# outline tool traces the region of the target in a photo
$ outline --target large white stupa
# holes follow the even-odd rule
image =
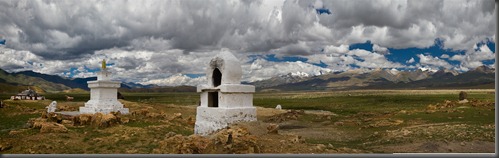
[[[253,105],[253,94],[255,91],[255,87],[250,85],[242,85],[241,83],[242,71],[240,62],[233,54],[223,49],[219,54],[214,57],[210,62],[206,72],[207,81],[209,83],[197,86],[197,92],[201,93],[200,105],[197,109],[195,128],[195,134],[206,135],[226,127],[235,122],[248,121],[256,121],[256,109]]]
[[[88,86],[91,90],[90,101],[86,102],[84,107],[80,107],[79,111],[82,114],[87,114],[102,113],[106,114],[112,112],[118,112],[118,111],[122,114],[129,114],[129,108],[124,108],[122,104],[117,100],[117,89],[121,86],[121,82],[117,81],[111,81],[111,73],[107,70],[105,60],[102,60],[102,67],[101,71],[97,73],[97,81],[88,81]]]

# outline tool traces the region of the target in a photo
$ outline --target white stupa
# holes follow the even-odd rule
[[[240,81],[242,76],[242,71],[240,62],[235,56],[226,50],[223,50],[211,60],[207,69],[206,74],[208,83],[197,86],[197,92],[201,92],[200,106],[197,109],[195,128],[195,134],[206,135],[218,130],[224,128],[233,123],[244,121],[256,121],[256,109],[253,105],[253,94],[255,91],[255,87],[250,85],[242,85]]]
[[[100,112],[106,114],[111,112],[115,112],[119,111],[122,114],[129,114],[129,108],[124,108],[122,104],[117,100],[117,89],[121,86],[121,82],[117,81],[111,81],[111,73],[107,70],[105,60],[102,60],[102,67],[101,71],[97,73],[97,81],[88,81],[88,86],[91,90],[90,101],[86,102],[84,107],[80,107],[79,110],[81,114],[92,114]]]

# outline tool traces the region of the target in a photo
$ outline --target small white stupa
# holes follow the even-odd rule
[[[122,114],[129,114],[129,108],[124,108],[122,104],[117,100],[117,89],[121,86],[121,82],[117,81],[111,81],[111,73],[107,69],[105,59],[102,62],[102,67],[101,71],[97,75],[97,81],[88,81],[88,86],[91,90],[90,101],[86,102],[84,107],[81,106],[79,110],[81,114],[92,114],[100,112],[100,113],[107,114],[111,112],[118,112],[118,111]]]
[[[240,62],[235,56],[226,50],[223,50],[211,60],[206,71],[206,75],[208,83],[197,86],[197,92],[201,92],[200,105],[197,109],[196,121],[194,130],[195,134],[206,135],[226,127],[232,123],[244,121],[256,121],[256,109],[253,105],[253,94],[255,91],[255,87],[250,85],[242,85],[240,81],[242,76],[242,71]]]

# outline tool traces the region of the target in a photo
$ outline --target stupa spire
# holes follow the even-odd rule
[[[102,67],[101,65],[102,70],[106,69],[106,62],[104,58],[102,61]]]

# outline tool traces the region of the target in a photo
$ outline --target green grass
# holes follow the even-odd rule
[[[373,113],[378,115],[389,114],[396,114],[388,117],[393,120],[398,119],[403,120],[406,122],[413,120],[421,120],[426,123],[440,123],[463,124],[478,126],[494,123],[494,114],[493,107],[472,107],[468,104],[463,104],[471,108],[456,108],[462,105],[450,108],[444,110],[455,110],[458,112],[451,112],[439,111],[432,113],[427,113],[424,111],[429,104],[443,103],[446,100],[458,101],[458,92],[454,93],[431,93],[427,94],[423,93],[412,94],[408,93],[362,93],[349,96],[348,93],[334,93],[325,95],[312,93],[309,94],[297,92],[299,93],[257,93],[254,98],[254,105],[263,107],[272,108],[279,104],[285,109],[325,110],[333,112],[339,115],[328,121],[336,122],[345,119],[360,119],[369,118],[372,116],[360,116],[354,114],[365,113]],[[342,147],[371,150],[370,145],[384,145],[401,143],[406,140],[392,140],[380,141],[379,136],[371,135],[376,132],[383,133],[387,130],[395,130],[409,125],[403,124],[396,126],[385,126],[359,129],[359,127],[367,125],[370,122],[363,122],[360,126],[353,126],[345,125],[337,128],[345,132],[354,132],[363,135],[353,139],[340,141],[327,139],[306,139],[306,142],[314,144],[331,144],[335,147]],[[468,92],[468,100],[481,100],[494,101],[494,94],[486,92]],[[325,121],[310,115],[303,115],[298,119],[307,123],[311,123]],[[426,135],[417,136],[416,140],[444,140],[445,134],[438,135],[438,134],[429,139]],[[421,111],[409,115],[405,114],[397,114],[401,110],[412,111],[410,110]],[[460,137],[455,139],[462,141],[469,138]],[[366,145],[362,143],[367,142],[374,142],[374,144]],[[485,130],[477,130],[480,132],[488,132]],[[489,138],[482,138],[488,141]]]
[[[199,95],[198,93],[190,92],[167,92],[163,93],[122,93],[126,100],[136,102],[154,103],[163,104],[187,105],[196,105],[199,101]]]
[[[286,109],[322,110],[332,111],[338,114],[355,114],[359,112],[365,111],[378,112],[389,111],[410,110],[425,107],[430,104],[441,103],[445,100],[457,100],[458,96],[455,94],[368,94],[361,96],[357,96],[337,95],[311,98],[305,97],[300,97],[292,98],[288,96],[279,96],[269,97],[264,94],[255,95],[254,101],[254,105],[263,107],[272,108],[279,104]],[[494,100],[494,94],[488,94],[485,93],[481,94],[471,94],[467,97],[470,99],[487,100]]]
[[[85,139],[84,137],[83,142],[91,141],[92,139],[96,138],[100,138],[109,136],[113,135],[110,133],[106,133],[100,132],[97,130],[89,130],[87,135],[85,135]],[[89,142],[92,143],[94,142]]]
[[[433,113],[421,112],[415,113],[410,115],[404,114],[399,114],[394,116],[394,118],[399,118],[405,120],[412,120],[420,118],[428,123],[461,123],[477,125],[492,124],[494,123],[494,111],[489,109],[479,108],[464,108],[460,109],[454,108],[450,108],[458,111],[454,112],[449,113],[444,111],[437,111]]]
[[[38,113],[31,113],[33,112],[40,109],[44,109],[45,105],[44,106],[42,102],[20,101],[11,101],[7,100],[3,102],[6,104],[6,107],[0,109],[0,123],[0,136],[2,136],[9,132],[8,131],[27,127],[26,126],[26,124],[30,118],[35,118],[40,116],[40,114]],[[18,112],[21,111],[23,112]]]
[[[157,122],[153,122],[139,121],[131,121],[127,123],[124,125],[131,127],[141,127],[141,128],[150,126],[159,125],[161,124]]]
[[[26,127],[26,124],[30,118],[35,118],[41,116],[38,114],[33,114],[17,115],[9,117],[8,117],[4,115],[0,114],[0,120],[4,120],[2,121],[0,121],[0,135],[4,135],[9,133],[7,132],[10,132],[10,130],[18,129]]]
[[[44,98],[59,102],[63,101],[67,101],[66,100],[65,94],[66,95],[70,96],[74,98],[73,102],[85,102],[89,100],[90,98],[90,93],[69,93],[71,94],[63,93],[48,93],[43,95],[46,97]]]

